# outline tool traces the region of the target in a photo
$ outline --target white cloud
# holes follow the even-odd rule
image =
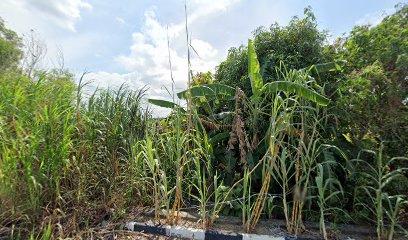
[[[198,39],[192,39],[191,44],[199,56],[203,58],[211,58],[216,56],[218,52],[218,51],[211,46],[208,42]]]
[[[380,12],[376,12],[368,14],[367,14],[362,18],[356,21],[356,25],[366,25],[368,24],[372,26],[375,26],[379,24],[385,16],[389,15],[395,12],[395,8],[389,8]]]
[[[85,77],[85,80],[90,82],[92,85],[92,89],[98,88],[105,89],[111,88],[114,89],[118,88],[123,84],[133,89],[140,89],[144,87],[143,83],[140,80],[140,76],[136,73],[123,74],[103,72],[94,73],[90,72],[92,73],[88,73]]]
[[[126,23],[126,22],[123,18],[119,17],[116,17],[115,20],[121,25],[125,25]]]
[[[146,85],[150,88],[147,93],[149,98],[171,99],[166,89],[171,89],[172,82],[170,73],[169,62],[169,50],[171,55],[172,71],[175,87],[175,92],[183,90],[187,87],[188,76],[187,55],[187,48],[184,19],[180,19],[180,21],[169,25],[168,27],[160,22],[157,17],[155,12],[156,8],[145,12],[145,19],[141,31],[132,33],[133,44],[130,47],[130,52],[125,55],[121,55],[116,58],[116,62],[125,68],[131,74],[121,74],[101,72],[87,76],[98,80],[94,82],[100,87],[106,88],[120,85],[125,82],[129,87],[140,88]],[[215,67],[221,58],[215,48],[208,42],[202,39],[192,38],[191,43],[197,54],[191,51],[191,69],[194,71],[213,71]],[[193,4],[191,13],[188,16],[190,26],[201,18],[226,11],[227,7],[238,2],[238,0],[222,0],[215,2],[196,0]],[[160,115],[168,112],[163,109],[157,109],[155,114]],[[170,43],[170,50],[168,47],[168,38]]]
[[[225,12],[228,8],[237,3],[241,1],[239,0],[219,0],[215,1],[201,0],[194,0],[192,3],[194,9],[192,13],[188,18],[190,23],[192,23],[198,19],[215,13],[220,13]]]
[[[115,88],[124,83],[130,87],[136,89],[148,85],[148,97],[166,99],[170,98],[164,87],[171,88],[171,82],[167,41],[167,33],[169,37],[173,75],[175,83],[175,92],[183,90],[187,87],[187,54],[183,2],[175,1],[168,4],[150,8],[145,12],[142,24],[134,21],[138,16],[116,7],[127,3],[116,3],[112,1],[72,0],[0,0],[0,16],[4,17],[8,26],[20,33],[28,32],[31,28],[39,31],[40,35],[47,40],[48,50],[48,56],[55,56],[54,45],[63,50],[66,58],[66,66],[76,73],[85,70],[96,71],[85,78],[94,80],[92,86],[102,88]],[[246,40],[254,28],[265,22],[269,24],[271,20],[279,17],[282,10],[278,11],[258,4],[244,3],[239,0],[188,0],[188,14],[189,32],[193,48],[197,51],[198,56],[191,50],[191,70],[196,71],[213,71],[215,66],[226,56],[229,47],[238,45]],[[86,23],[77,26],[86,11],[93,8],[94,12],[86,17]],[[131,36],[131,43],[127,51],[117,46],[127,42]],[[139,4],[145,8],[148,3],[129,4],[135,9]],[[168,14],[168,8],[174,9],[172,14]],[[137,31],[130,33],[128,32],[137,26]],[[113,69],[106,71],[97,72],[100,69]],[[105,49],[110,48],[115,44],[113,51]],[[254,6],[252,10],[247,9],[249,5]],[[106,28],[101,28],[102,24],[107,24]],[[115,27],[122,30],[116,32]],[[116,37],[112,37],[114,29]],[[259,19],[255,16],[265,16]],[[103,15],[104,21],[100,22]],[[74,32],[76,25],[78,30]]]
[[[0,0],[0,17],[4,19],[7,27],[17,32],[24,39],[28,38],[33,30],[38,38],[44,41],[47,46],[47,55],[42,61],[42,66],[47,67],[53,67],[55,60],[59,55],[62,50],[66,66],[70,68],[76,63],[83,62],[87,56],[94,56],[97,51],[97,44],[101,42],[101,38],[99,33],[95,31],[87,31],[77,32],[75,27],[83,14],[85,10],[92,9],[92,5],[85,0]],[[87,66],[81,66],[80,69],[87,69]]]
[[[20,11],[20,14],[23,14],[27,16],[32,16],[32,13],[35,12],[36,18],[40,18],[47,21],[47,23],[56,24],[60,27],[75,31],[75,23],[81,19],[81,13],[82,9],[92,9],[92,5],[87,2],[83,0],[22,0],[18,1],[12,0],[2,0],[2,3],[0,3],[0,7],[14,11]]]

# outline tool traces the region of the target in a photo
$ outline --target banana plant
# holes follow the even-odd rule
[[[260,71],[260,67],[254,47],[253,41],[249,38],[248,43],[248,70],[253,96],[254,104],[258,105],[262,94],[276,93],[280,91],[287,93],[295,94],[298,96],[314,102],[319,105],[326,106],[329,104],[330,100],[301,82],[305,76],[308,77],[308,75],[303,74],[315,69],[320,72],[330,71],[334,68],[340,67],[339,64],[333,63],[327,63],[314,65],[311,67],[299,70],[291,70],[281,73],[285,76],[285,81],[275,81],[264,84]]]
[[[172,109],[177,109],[181,111],[182,113],[186,113],[186,110],[184,108],[177,104],[173,102],[165,100],[157,99],[148,99],[148,102],[157,106]]]
[[[251,85],[252,95],[246,103],[250,111],[249,115],[251,119],[250,129],[253,137],[249,140],[251,149],[248,151],[256,151],[260,144],[268,141],[258,140],[257,134],[259,133],[258,129],[264,119],[278,131],[271,133],[270,145],[268,152],[270,151],[270,157],[263,166],[262,173],[262,187],[260,191],[259,196],[253,204],[253,209],[248,220],[248,230],[254,229],[264,208],[267,194],[273,174],[268,169],[273,169],[272,165],[276,162],[279,150],[282,146],[279,139],[280,133],[284,137],[284,132],[277,130],[280,126],[275,120],[278,115],[283,114],[294,104],[299,104],[301,99],[305,99],[313,102],[318,105],[327,106],[330,100],[309,86],[312,82],[316,86],[314,79],[307,75],[311,70],[288,70],[284,68],[277,69],[278,73],[283,77],[284,81],[276,81],[265,83],[260,72],[260,65],[258,61],[253,42],[250,38],[248,41],[248,72]],[[292,211],[292,216],[297,215],[296,217],[292,217],[292,222],[287,225],[290,232],[293,225],[297,229],[301,220],[301,209],[303,202],[299,201],[296,202],[296,209],[300,209],[300,214]],[[276,107],[281,100],[287,103],[287,107]],[[248,152],[246,158],[250,158],[252,153]],[[285,94],[286,98],[280,95],[281,91]],[[286,123],[289,121],[284,121],[282,123]],[[240,151],[242,147],[240,142]],[[286,216],[288,224],[288,217]],[[306,175],[309,176],[310,172]]]
[[[338,60],[340,61],[323,63],[313,65],[310,67],[300,69],[299,71],[312,71],[318,74],[321,73],[336,71],[341,71],[342,67],[348,62],[345,60]]]
[[[328,63],[315,65],[306,69],[294,70],[280,69],[282,76],[285,81],[274,81],[265,84],[262,76],[259,62],[255,50],[253,41],[249,38],[248,43],[248,71],[253,95],[249,99],[244,95],[245,104],[248,108],[250,113],[251,141],[252,150],[256,148],[262,141],[257,138],[259,125],[262,121],[262,117],[271,105],[269,96],[278,94],[283,91],[287,96],[295,98],[301,98],[309,100],[319,105],[325,106],[329,104],[330,100],[309,86],[311,81],[314,83],[313,78],[308,75],[310,71],[314,70],[320,72],[331,71],[339,68],[339,64],[335,63]],[[210,101],[216,104],[223,100],[232,101],[236,99],[239,90],[227,85],[214,83],[197,86],[194,86],[184,91],[177,93],[177,98],[185,100],[190,93],[193,103],[205,110],[207,114],[206,118],[212,121],[216,121],[217,114],[214,113]],[[167,108],[176,109],[186,113],[185,109],[176,103],[164,100],[148,99],[149,102],[158,106]],[[229,116],[239,117],[237,113],[229,112]],[[235,102],[236,110],[240,107]],[[225,132],[223,136],[228,136]]]
[[[294,97],[298,97],[312,101],[321,106],[327,106],[330,102],[330,100],[310,87],[308,85],[307,81],[314,80],[313,78],[309,76],[309,72],[314,69],[320,72],[328,71],[333,69],[334,66],[336,68],[340,66],[334,63],[320,64],[314,65],[306,69],[294,70],[295,69],[288,70],[283,66],[280,67],[279,72],[283,77],[284,81],[275,81],[264,83],[261,73],[259,61],[258,61],[253,41],[249,38],[248,43],[248,71],[251,84],[252,96],[250,97],[250,101],[248,105],[251,113],[251,125],[253,128],[252,145],[256,147],[259,143],[257,136],[258,128],[261,115],[265,114],[266,110],[270,108],[270,100],[269,96],[283,91],[287,96],[294,95]]]
[[[211,108],[209,104],[210,101],[214,101],[218,103],[221,100],[234,100],[235,94],[235,89],[227,85],[212,83],[214,84],[209,84],[194,86],[188,89],[181,92],[177,93],[177,97],[181,100],[187,100],[189,93],[192,98],[192,102],[196,105],[200,105],[205,109],[207,113],[212,114]],[[157,106],[172,109],[177,109],[184,113],[187,111],[181,106],[171,101],[156,99],[148,99],[148,102]]]
[[[208,100],[224,99],[229,100],[234,100],[235,90],[234,88],[227,85],[221,84],[214,83],[210,84],[207,84],[196,86],[191,87],[191,88],[178,93],[177,94],[178,98],[183,99],[187,99],[188,94],[190,93],[193,98],[205,98]]]
[[[319,73],[330,71],[340,70],[341,66],[344,62],[332,62],[314,65],[310,67],[297,70],[289,71],[287,75],[292,75],[294,81],[276,81],[264,84],[262,76],[260,72],[260,65],[255,50],[253,41],[249,38],[248,43],[248,69],[252,93],[251,100],[254,110],[258,109],[264,99],[261,95],[282,92],[296,95],[314,102],[325,107],[330,101],[330,100],[314,90],[298,81],[300,79],[305,76],[310,79],[311,77],[307,74],[312,71],[316,71]],[[213,83],[204,85],[194,86],[177,94],[179,99],[187,99],[188,94],[191,94],[194,104],[199,104],[209,111],[208,106],[208,101],[235,100],[235,88],[223,84]],[[148,102],[161,107],[176,109],[181,109],[185,111],[181,106],[171,101],[155,99],[149,99]],[[257,116],[258,111],[253,112]],[[305,75],[301,73],[308,73]]]

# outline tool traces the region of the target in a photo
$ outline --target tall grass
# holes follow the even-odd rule
[[[36,81],[32,81],[24,76],[19,75],[15,76],[11,73],[0,76],[0,85],[1,89],[0,100],[1,123],[0,128],[0,146],[2,150],[0,154],[0,201],[1,223],[6,222],[8,227],[14,228],[14,222],[27,218],[37,219],[41,216],[42,208],[46,206],[53,208],[57,208],[64,204],[63,194],[64,190],[63,181],[69,164],[69,160],[73,145],[72,137],[75,133],[74,117],[75,107],[71,104],[74,98],[75,85],[71,82],[65,80],[71,76],[66,74],[59,76],[54,72],[49,74],[43,73],[38,73]]]
[[[129,175],[128,171],[132,166],[132,146],[145,135],[146,113],[140,105],[144,90],[134,92],[121,89],[116,92],[97,91],[86,103],[76,104],[77,90],[70,73],[60,71],[42,72],[36,73],[32,79],[12,71],[0,76],[0,148],[0,222],[6,234],[11,234],[11,238],[20,238],[29,234],[30,229],[35,227],[41,219],[51,214],[64,215],[71,209],[89,208],[92,201],[107,205],[111,204],[125,204],[125,202],[115,202],[115,199],[124,199],[132,203],[134,199],[116,196],[129,192],[126,188]],[[54,218],[49,220],[52,226],[59,220]],[[75,226],[83,220],[88,221],[80,216]]]
[[[87,103],[84,103],[78,111],[83,112],[81,115],[82,131],[78,131],[81,148],[76,157],[90,168],[86,170],[90,174],[87,178],[85,184],[87,190],[95,193],[99,200],[106,202],[113,198],[118,191],[128,179],[126,174],[131,166],[131,160],[133,156],[132,148],[139,140],[144,138],[147,121],[147,112],[141,108],[141,102],[144,90],[133,92],[125,89],[122,87],[116,91],[96,91],[89,99]]]

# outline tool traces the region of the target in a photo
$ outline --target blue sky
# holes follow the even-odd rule
[[[177,89],[183,89],[186,85],[186,48],[184,26],[184,0],[115,0],[0,0],[0,16],[6,21],[6,25],[22,35],[34,29],[38,37],[48,45],[47,57],[42,64],[47,67],[53,67],[59,48],[64,52],[65,67],[78,74],[85,70],[92,72],[86,77],[93,80],[94,87],[116,87],[124,83],[133,88],[139,88],[146,85],[150,86],[149,97],[166,98],[167,94],[163,86],[170,87],[170,76],[168,64],[167,34],[169,35],[173,70]],[[334,38],[351,30],[354,25],[366,23],[377,24],[384,14],[392,13],[394,5],[402,1],[386,0],[344,0],[340,1],[320,0],[260,0],[256,1],[244,0],[187,0],[189,24],[189,29],[192,34],[192,44],[201,57],[194,56],[192,60],[192,69],[198,71],[213,71],[215,66],[225,58],[230,47],[246,43],[253,30],[260,26],[268,26],[276,21],[283,26],[295,15],[302,16],[304,7],[311,5],[316,17],[320,28],[329,30]]]

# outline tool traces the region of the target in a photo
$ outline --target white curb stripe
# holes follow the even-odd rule
[[[205,240],[205,230],[189,228],[185,228],[177,226],[172,227],[168,226],[165,226],[166,230],[166,234],[169,236],[183,238],[195,239],[200,240]]]
[[[127,222],[124,227],[126,229],[132,231],[134,231],[134,224],[136,223],[132,222]]]

